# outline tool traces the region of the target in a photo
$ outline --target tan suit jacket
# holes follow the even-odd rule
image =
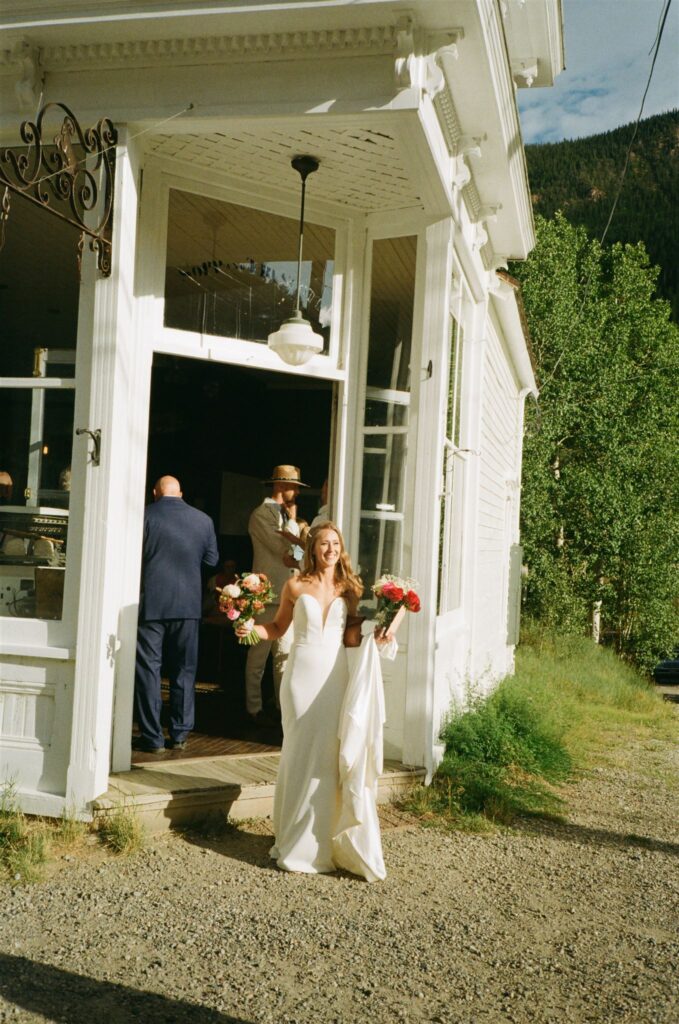
[[[281,510],[277,502],[267,497],[251,514],[248,525],[248,530],[253,546],[253,571],[267,574],[271,580],[276,594],[279,599],[284,583],[296,572],[283,564],[283,557],[290,554],[291,544],[277,532],[283,525]],[[286,526],[288,532],[299,534],[299,528],[295,520],[288,520]]]

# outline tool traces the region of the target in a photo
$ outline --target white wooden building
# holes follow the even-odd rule
[[[535,240],[515,89],[550,86],[563,65],[560,0],[303,0],[299,2],[145,0],[5,0],[0,17],[0,143],[33,156],[36,142],[19,136],[20,125],[48,103],[65,103],[85,129],[108,117],[116,131],[110,274],[102,273],[86,239],[80,276],[76,262],[78,231],[11,190],[0,262],[2,425],[0,468],[12,478],[0,509],[0,780],[12,779],[26,811],[58,815],[65,806],[85,815],[113,772],[129,769],[142,522],[156,432],[215,470],[204,491],[223,495],[214,512],[220,534],[238,532],[233,494],[317,440],[316,488],[329,473],[332,511],[368,584],[383,570],[410,575],[419,581],[423,611],[408,617],[399,654],[387,677],[386,755],[431,771],[440,753],[438,734],[442,717],[470,684],[483,688],[513,668],[520,557],[518,526],[524,401],[536,391],[517,288],[501,268],[528,255]],[[323,351],[300,366],[285,363],[266,343],[290,310],[296,275],[300,182],[289,161],[302,153],[320,161],[307,183],[301,310],[323,339]],[[45,115],[45,143],[60,131],[63,109]],[[194,395],[185,415],[183,399],[199,380],[206,417]],[[207,414],[218,390],[224,419]],[[228,420],[241,399],[253,415]],[[277,415],[261,427],[262,402]],[[223,442],[217,460],[210,423]],[[63,491],[65,468],[71,467],[71,492]]]

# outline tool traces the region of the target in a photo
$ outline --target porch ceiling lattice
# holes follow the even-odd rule
[[[242,179],[246,167],[248,182],[279,188],[288,173],[290,160],[297,153],[311,153],[321,161],[321,169],[314,184],[314,193],[325,201],[362,212],[402,210],[422,207],[422,201],[401,157],[398,140],[374,127],[344,127],[323,129],[281,128],[262,130],[235,130],[231,133],[183,134],[153,137],[148,144],[148,151],[169,161],[217,171],[227,176]]]

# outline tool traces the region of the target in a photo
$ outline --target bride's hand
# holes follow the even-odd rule
[[[244,622],[237,625],[235,629],[235,633],[239,638],[243,638],[249,635],[255,628],[255,624],[252,622]]]
[[[394,636],[388,628],[377,626],[375,629],[375,642],[380,646],[388,645],[394,638]]]

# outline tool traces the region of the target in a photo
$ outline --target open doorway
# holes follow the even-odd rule
[[[299,516],[310,522],[319,510],[321,487],[329,472],[332,427],[333,385],[327,381],[158,354],[153,362],[147,470],[148,503],[154,480],[167,473],[180,479],[185,501],[209,514],[215,525],[222,563],[205,582],[196,693],[196,724],[186,749],[158,755],[163,759],[264,752],[279,749],[282,737],[273,707],[273,683],[270,663],[262,680],[264,701],[271,711],[268,724],[254,726],[245,714],[244,673],[247,648],[238,645],[230,623],[217,609],[214,593],[214,575],[244,572],[252,567],[252,549],[246,528],[251,511],[270,491],[264,483],[275,465],[292,464],[301,467],[302,479],[311,486],[299,495]],[[133,752],[133,764],[159,756]],[[168,686],[163,682],[164,716],[167,711]]]

